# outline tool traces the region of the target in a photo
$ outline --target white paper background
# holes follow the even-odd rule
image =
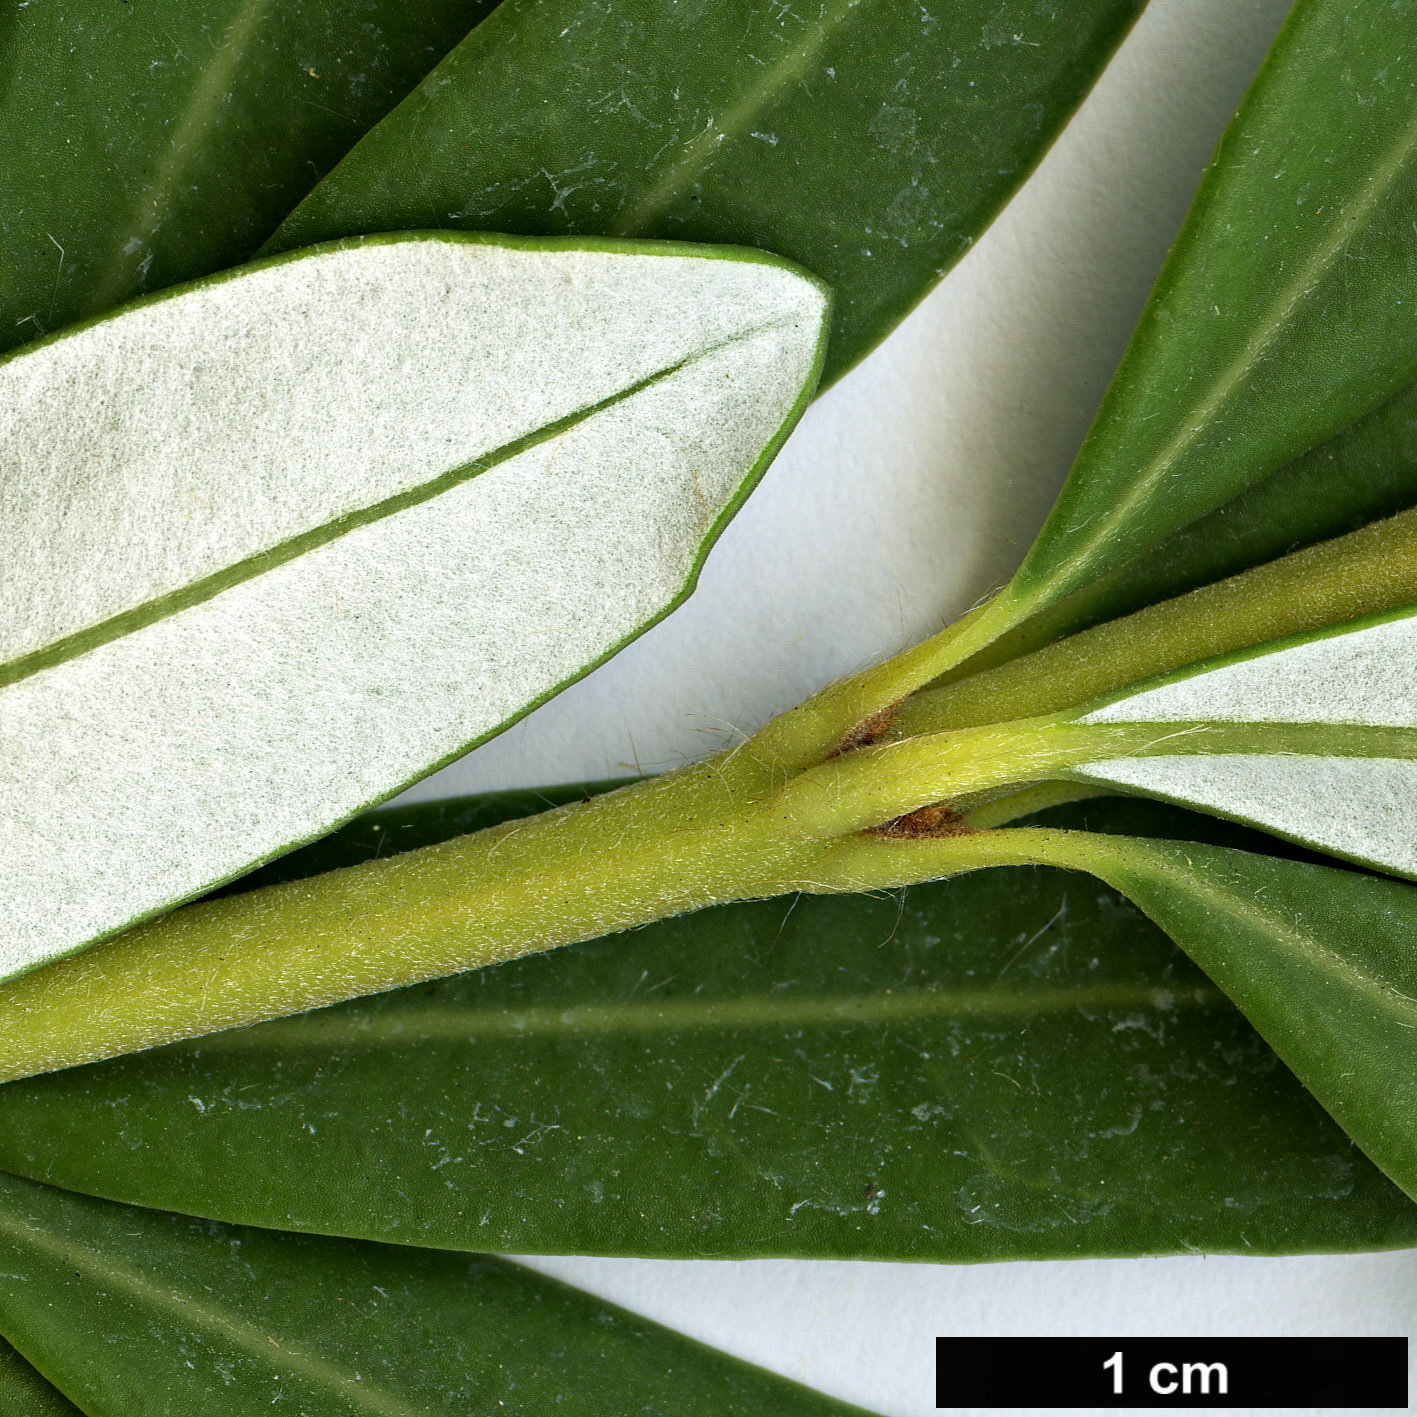
[[[1038,174],[951,276],[865,364],[816,404],[709,561],[697,596],[660,627],[508,734],[416,788],[409,798],[600,777],[663,767],[716,748],[835,677],[915,640],[961,612],[1012,569],[1052,501],[1218,137],[1288,8],[1288,0],[1155,0]],[[565,1259],[529,1262],[634,1310],[891,1417],[932,1414],[935,1334],[1411,1334],[1417,1315],[1417,1251],[1389,1255],[1276,1259],[1215,1258],[1058,1262],[967,1267],[766,1261],[740,1263]]]

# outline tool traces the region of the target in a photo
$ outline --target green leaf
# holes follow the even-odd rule
[[[1102,622],[1118,618],[1314,544],[1340,536],[1417,506],[1417,385],[1411,385],[1348,428],[1254,485],[1230,502],[1065,599],[992,647],[994,658],[1010,658]],[[971,663],[971,670],[982,667],[990,650]]]
[[[1371,1159],[1411,1195],[1417,1188],[1417,1035],[1417,958],[1411,946],[1417,927],[1417,887],[1362,873],[1196,844],[1098,838],[1078,842],[1077,859],[1127,893],[1204,968]]]
[[[1171,600],[1157,601],[1121,618],[1104,622],[1010,658],[1019,645],[995,644],[1004,662],[951,678],[911,697],[899,710],[890,730],[896,737],[1039,716],[1090,702],[1160,675],[1227,654],[1379,614],[1404,610],[1417,602],[1417,511],[1417,507],[1191,590]],[[1045,614],[1023,628],[1038,631],[1050,617]]]
[[[490,10],[495,0],[329,0],[313,5],[297,0],[147,0],[27,0],[0,13],[0,311],[0,351],[140,293],[197,277],[249,258],[306,191]]]
[[[507,0],[394,113],[367,136],[286,222],[275,239],[278,250],[365,231],[446,226],[537,234],[609,234],[745,244],[790,256],[831,283],[839,296],[824,382],[832,381],[863,357],[966,251],[1047,150],[1142,8],[1145,0],[1091,0],[1064,8],[1031,0],[962,0],[931,7],[881,0],[815,0],[792,6],[735,0],[665,4],[660,0]]]
[[[0,366],[0,402],[16,411],[0,437],[0,563],[25,570],[6,581],[0,645],[0,836],[7,864],[0,896],[0,975],[16,973],[167,907],[321,832],[503,728],[656,622],[690,592],[705,554],[800,414],[819,372],[828,298],[819,284],[776,258],[716,248],[429,235],[363,239],[262,263],[158,297],[14,355]],[[102,475],[75,481],[73,469],[97,463]]]
[[[1417,376],[1417,249],[1410,238],[1417,205],[1417,4],[1404,0],[1381,6],[1354,6],[1346,0],[1300,0],[1223,140],[1062,495],[1006,596],[1018,613],[1044,607],[1172,535],[1363,416]]]
[[[0,1416],[5,1417],[83,1417],[82,1413],[36,1371],[10,1344],[0,1338]]]
[[[0,1166],[74,1189],[220,1219],[460,1248],[613,1254],[971,1260],[1229,1250],[1279,1252],[1402,1246],[1417,1242],[1417,1210],[1365,1160],[1202,974],[1116,895],[1088,878],[1051,870],[996,870],[889,896],[805,897],[718,908],[615,937],[317,1013],[0,1088]],[[549,805],[538,793],[377,813],[261,873],[266,882],[409,849]],[[1162,834],[1199,828],[1234,839],[1245,834],[1137,800],[1054,813],[1055,822]]]
[[[1102,744],[1128,724],[1144,727],[1139,743],[1104,751],[1067,775],[1218,812],[1336,855],[1408,876],[1417,876],[1417,608],[1407,608],[1219,657],[1121,692],[1075,717],[1076,724],[1094,727]]]
[[[505,1261],[236,1229],[82,1197],[0,1176],[0,1325],[18,1349],[86,1412],[113,1417],[254,1417],[279,1405],[312,1417],[366,1413],[384,1417],[555,1412],[573,1414],[785,1414],[814,1417],[860,1412]]]

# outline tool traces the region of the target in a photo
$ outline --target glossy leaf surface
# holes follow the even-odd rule
[[[1417,385],[1410,385],[1344,431],[1300,456],[1223,506],[1057,603],[996,643],[970,663],[970,672],[1010,659],[1100,623],[1116,619],[1362,527],[1417,506]]]
[[[129,924],[314,836],[504,727],[656,622],[691,590],[704,555],[795,422],[818,374],[828,298],[818,283],[774,258],[712,248],[569,244],[436,235],[360,240],[248,267],[136,305],[0,363],[0,401],[18,410],[1,435],[0,560],[22,569],[0,588],[1,837],[7,864],[0,900],[0,973],[14,973]],[[97,462],[95,475],[75,483],[73,467]]]
[[[82,1413],[45,1379],[9,1344],[0,1339],[0,1413],[5,1417],[83,1417]]]
[[[1174,937],[1230,997],[1366,1153],[1409,1194],[1417,1190],[1417,1025],[1417,886],[1359,872],[1188,843],[1092,841],[1088,844],[1094,865]]]
[[[1108,725],[1143,725],[1144,737],[1131,749],[1091,761],[1076,770],[1076,776],[1222,813],[1324,851],[1410,877],[1417,873],[1417,610],[1407,609],[1219,657],[1121,692],[1076,718],[1105,736]]]
[[[0,1088],[0,1166],[83,1191],[229,1220],[466,1248],[698,1256],[784,1255],[961,1260],[1218,1250],[1273,1252],[1396,1246],[1417,1242],[1417,1210],[1367,1162],[1204,977],[1126,903],[1089,877],[1044,870],[991,870],[891,897],[780,899],[708,911],[458,979]],[[528,794],[379,813],[261,873],[264,880],[387,854],[549,805],[546,796]],[[1137,800],[1055,813],[1055,822],[1155,833],[1234,830]]]
[[[290,0],[150,0],[28,0],[0,11],[0,310],[0,351],[132,297],[248,259],[307,190],[491,9],[496,0],[324,0],[319,5]]]
[[[1069,597],[999,645],[1011,655],[1236,574],[1299,549],[1344,534],[1417,505],[1417,385],[1410,385],[1340,434],[1305,453],[1230,502]]]
[[[92,1417],[238,1417],[288,1408],[309,1417],[370,1413],[383,1417],[467,1417],[508,1412],[740,1414],[781,1413],[799,1417],[859,1412],[504,1261],[223,1227],[82,1197],[0,1176],[0,1322],[18,1349]]]
[[[1034,608],[1057,600],[1205,515],[1388,399],[1417,374],[1417,253],[1410,236],[1417,205],[1417,5],[1354,6],[1343,0],[1300,0],[1223,140],[1058,504],[1007,595]]]
[[[738,0],[665,4],[658,0],[507,0],[393,114],[368,135],[287,221],[276,238],[277,250],[372,230],[441,226],[535,234],[608,234],[744,244],[788,255],[827,280],[838,293],[826,383],[859,360],[963,254],[1042,156],[1144,6],[1144,0],[1087,0],[1064,7],[1035,0],[957,0],[946,6],[901,5],[891,0],[814,0],[790,6]]]

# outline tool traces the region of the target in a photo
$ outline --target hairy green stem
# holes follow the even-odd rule
[[[891,732],[902,737],[1036,716],[1075,706],[1141,680],[1204,659],[1286,636],[1417,602],[1417,510],[1413,510],[1297,552],[1114,621],[1104,623],[999,666],[915,695],[899,712]]]
[[[1111,757],[1210,751],[1319,752],[1409,756],[1417,750],[1413,731],[1312,725],[1081,723],[1075,708],[1149,675],[1273,637],[1417,600],[1416,512],[1308,550],[945,687],[923,688],[1016,626],[1026,607],[1006,592],[914,650],[827,689],[729,752],[670,775],[435,846],[318,877],[190,905],[0,987],[0,1081],[73,1065],[472,969],[718,903],[795,891],[828,892],[889,888],[988,866],[1037,863],[1084,869],[1108,879],[1117,852],[1082,833],[999,826],[1022,813],[1095,790],[1067,781],[1082,766]]]
[[[820,692],[765,726],[755,738],[760,753],[792,771],[818,763],[840,748],[862,724],[895,705],[978,652],[1017,623],[1022,611],[1004,594],[975,609],[949,627],[890,660],[852,676]]]
[[[380,862],[187,907],[13,982],[0,991],[0,1076],[10,1078],[297,1011],[485,965],[737,896],[770,893],[809,871],[821,847],[766,831],[749,789],[699,769]]]
[[[785,831],[826,839],[864,830],[927,806],[957,799],[965,795],[1027,781],[1085,760],[1086,745],[1094,743],[1094,733],[1042,719],[1014,724],[930,735],[863,748],[830,760],[795,777],[776,797],[772,812]]]
[[[1049,808],[1101,796],[1117,795],[1116,790],[1101,782],[1060,780],[1039,782],[976,795],[957,804],[963,826],[980,831],[996,828]]]
[[[1066,777],[1079,767],[1113,758],[1171,756],[1204,753],[1276,753],[1409,758],[1417,754],[1417,730],[1346,725],[1207,722],[1085,723],[1064,718],[1041,718],[891,741],[843,755],[795,777],[776,797],[772,813],[787,831],[824,839],[864,830],[934,804],[951,803],[967,825],[977,828],[1011,818],[998,816],[1002,796],[1030,783],[1035,802],[1026,811],[1088,793],[1041,794],[1044,779]],[[992,797],[996,810],[988,815],[982,810]]]
[[[1098,876],[1111,865],[1108,849],[1091,849],[1093,840],[1108,842],[1126,838],[1093,838],[1089,833],[1051,828],[1023,827],[955,836],[897,839],[868,834],[857,835],[842,843],[824,865],[823,875],[838,890],[887,890],[975,870],[1008,865],[1042,865],[1087,871]]]
[[[850,891],[871,884],[853,875],[850,844],[785,828],[774,808],[781,769],[754,756],[751,743],[734,753],[598,798],[392,858],[239,895],[197,903],[11,982],[0,989],[0,1081],[61,1068],[484,966],[713,904],[793,891]],[[999,832],[987,838],[960,837],[942,870],[951,871],[1023,859]]]

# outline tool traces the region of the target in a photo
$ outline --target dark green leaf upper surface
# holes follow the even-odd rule
[[[238,1229],[120,1206],[0,1176],[0,1322],[16,1347],[92,1417],[236,1417],[288,1410],[309,1417],[476,1417],[480,1414],[539,1413],[760,1417],[843,1417],[859,1411],[757,1369],[513,1264],[496,1260]]]
[[[1125,902],[1089,878],[1047,870],[990,871],[891,897],[782,899],[710,911],[442,983],[0,1089],[0,1166],[76,1189],[226,1220],[463,1248],[670,1255],[787,1255],[948,1260],[1215,1250],[1273,1252],[1398,1246],[1417,1242],[1417,1210],[1361,1156],[1205,977]],[[265,880],[390,853],[548,805],[542,794],[380,813],[264,872]],[[1055,821],[1161,834],[1169,830],[1243,834],[1150,804],[1120,801],[1059,813]]]
[[[0,351],[131,297],[247,260],[302,195],[488,11],[496,0],[322,0],[317,5],[294,0],[144,0],[29,0],[0,14]]]
[[[1344,431],[1300,456],[1223,506],[1058,603],[986,653],[992,659],[1009,658],[1101,622],[1120,617],[1329,538],[1340,536],[1417,505],[1417,385],[1409,385]],[[984,655],[970,667],[983,667]]]
[[[751,245],[789,255],[827,280],[839,295],[825,384],[859,360],[963,253],[1040,159],[1144,5],[1144,0],[1089,0],[1063,7],[1037,0],[964,0],[928,7],[885,0],[814,0],[790,7],[749,0],[507,0],[308,197],[275,238],[281,249],[373,229],[449,226],[519,233],[638,235]]]
[[[1417,1011],[1417,886],[1359,872],[1190,843],[1114,842],[1096,845],[1101,870],[1171,934],[1223,989],[1366,1153],[1409,1193],[1417,1193]]]
[[[1035,607],[1058,599],[1203,516],[1385,401],[1417,374],[1417,249],[1411,231],[1417,208],[1417,2],[1354,6],[1347,0],[1300,0],[1223,141],[1062,496],[1010,593]]]
[[[79,1410],[43,1377],[8,1343],[0,1339],[0,1417],[83,1417]]]

